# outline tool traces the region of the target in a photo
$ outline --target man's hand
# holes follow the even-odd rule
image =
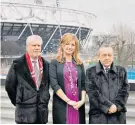
[[[117,110],[117,108],[115,104],[111,105],[111,106],[108,111],[109,114],[115,113]]]

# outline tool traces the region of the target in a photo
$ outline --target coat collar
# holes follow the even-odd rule
[[[24,54],[23,56],[16,60],[14,62],[16,70],[20,75],[21,76],[22,76],[24,80],[28,82],[28,85],[29,83],[31,87],[32,86],[35,90],[36,88],[36,87],[34,83],[34,81],[30,73],[27,63],[25,56]],[[45,73],[46,69],[47,71],[46,67],[45,63],[46,63],[43,59],[42,57],[43,63],[43,76],[46,77]],[[48,78],[44,78],[46,79]]]
[[[103,66],[100,61],[96,64],[96,73],[104,72],[104,70]],[[113,64],[112,62],[110,70],[117,74],[117,70],[115,64],[114,66],[114,62]]]

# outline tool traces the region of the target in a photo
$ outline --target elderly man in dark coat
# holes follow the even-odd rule
[[[40,56],[41,50],[42,40],[40,36],[36,35],[32,35],[27,38],[26,45],[26,50],[27,50],[26,54],[19,58],[13,61],[13,64],[12,64],[7,76],[5,86],[7,92],[10,99],[12,103],[16,108],[15,115],[15,119],[16,123],[29,124],[43,124],[47,123],[48,119],[48,103],[50,98],[49,89],[49,73],[48,69],[49,67],[49,63]]]
[[[129,85],[127,79],[127,74],[125,68],[122,68],[124,67],[114,65],[113,60],[113,50],[110,46],[106,45],[105,45],[99,49],[98,55],[99,61],[96,66],[91,67],[87,69],[86,74],[86,90],[88,94],[89,98],[90,105],[89,118],[89,123],[94,124],[125,124],[126,122],[126,111],[127,111],[125,106],[129,95],[128,90],[129,92]]]

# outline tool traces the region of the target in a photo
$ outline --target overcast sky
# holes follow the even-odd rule
[[[130,27],[135,30],[135,0],[59,0],[60,2],[60,7],[64,8],[68,8],[73,9],[80,10],[92,13],[97,16],[96,20],[94,21],[93,30],[93,34],[104,33],[108,33],[114,24],[117,25],[121,24],[125,24],[129,26]],[[35,0],[0,0],[3,2],[7,2],[5,1],[12,2],[17,2],[22,3],[20,2],[27,3],[34,3]],[[46,5],[56,5],[56,0],[42,0],[45,4]]]
[[[114,24],[125,24],[129,26],[135,30],[135,0],[60,0],[61,2],[66,3],[65,6],[66,8],[68,5],[68,8],[76,9],[81,10],[95,14],[97,17],[94,24],[95,24],[93,29],[93,33],[105,33],[109,31],[113,25]],[[63,6],[64,6],[64,4],[60,5]]]

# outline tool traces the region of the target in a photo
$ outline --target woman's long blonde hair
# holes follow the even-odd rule
[[[76,63],[77,64],[79,65],[83,63],[82,62],[80,58],[79,57],[79,41],[75,35],[70,33],[67,33],[63,35],[60,40],[58,51],[56,58],[57,61],[61,63],[64,63],[65,62],[64,55],[63,51],[62,44],[65,45],[68,43],[70,43],[73,39],[75,42],[75,50],[72,56]]]

